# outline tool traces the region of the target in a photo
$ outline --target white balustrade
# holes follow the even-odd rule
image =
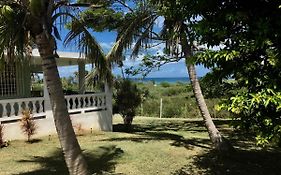
[[[15,120],[20,119],[21,115],[21,112],[24,110],[29,110],[34,117],[41,115],[43,115],[45,111],[44,110],[44,98],[42,97],[38,98],[28,98],[14,99],[10,99],[0,100],[0,121],[9,120]]]
[[[0,100],[0,121],[2,121],[17,120],[21,118],[21,114],[23,110],[27,109],[31,112],[34,117],[38,116],[42,116],[45,115],[44,106],[44,97],[40,97],[38,98],[28,98],[14,99],[10,99]],[[91,94],[87,94],[69,95],[65,96],[65,100],[66,102],[67,108],[70,113],[75,112],[83,113],[86,111],[102,110],[106,109],[106,93],[95,93]]]
[[[69,95],[65,96],[65,97],[67,108],[71,114],[72,111],[73,112],[79,112],[83,113],[86,111],[97,110],[106,108],[106,94],[104,93],[96,93],[92,94],[87,94]]]

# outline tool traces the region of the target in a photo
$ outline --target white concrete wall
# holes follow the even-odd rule
[[[65,96],[66,101],[68,105],[67,105],[74,128],[77,129],[78,125],[83,130],[93,130],[112,131],[112,89],[106,85],[105,88],[105,93],[88,94],[84,94]],[[38,110],[36,114],[35,106],[31,112],[33,113],[37,127],[36,133],[32,138],[37,138],[54,134],[56,134],[56,131],[54,123],[53,114],[51,110],[49,95],[45,85],[44,92],[44,98],[26,98],[20,99],[0,100],[0,104],[2,107],[2,113],[0,117],[0,122],[4,127],[4,139],[7,140],[26,139],[26,137],[23,133],[20,127],[20,122],[16,120],[18,120],[21,118],[19,113],[16,117],[15,111],[16,111],[13,107],[16,103],[19,107],[24,102],[27,104],[32,102],[34,107],[36,102],[40,101],[41,106],[39,112]],[[78,105],[70,106],[70,100],[75,101],[73,100],[78,99]],[[6,109],[7,103],[12,107],[9,116]],[[97,102],[90,103],[90,98]],[[44,107],[45,111],[43,111],[42,103],[44,100]],[[81,100],[85,102],[81,104]],[[72,114],[77,112],[79,114]],[[19,112],[22,109],[18,109]],[[88,102],[86,105],[86,100]],[[92,111],[94,112],[87,112]]]
[[[77,130],[77,126],[80,125],[82,129],[82,130],[87,131],[93,130],[104,131],[112,131],[112,116],[109,116],[107,110],[102,110],[104,111],[99,111],[86,113],[76,114],[71,114],[71,119],[75,130]],[[56,134],[56,131],[54,123],[53,117],[48,117],[41,119],[37,119],[35,120],[37,128],[36,133],[32,138],[39,138],[43,136],[46,136]],[[21,129],[20,126],[20,122],[18,121],[19,122],[8,123],[4,123],[4,135],[4,139],[6,140],[10,140],[27,139],[27,137],[23,134]]]

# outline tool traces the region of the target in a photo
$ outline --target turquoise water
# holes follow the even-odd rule
[[[183,83],[187,83],[189,82],[189,78],[187,77],[171,77],[167,78],[146,78],[142,79],[136,78],[130,78],[134,81],[147,83],[145,82],[153,82],[157,84],[160,84],[162,82],[175,83],[179,82]]]

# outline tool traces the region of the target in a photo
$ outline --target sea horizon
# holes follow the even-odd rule
[[[143,78],[128,78],[133,81],[146,83],[151,82],[156,83],[154,84],[159,84],[163,82],[172,83],[172,84],[180,82],[178,83],[188,83],[190,82],[189,77],[147,77]]]

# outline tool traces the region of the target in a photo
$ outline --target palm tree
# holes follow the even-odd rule
[[[35,45],[38,49],[42,60],[42,67],[50,98],[56,128],[66,163],[70,174],[73,175],[88,175],[89,173],[86,162],[84,158],[79,144],[76,138],[71,122],[64,98],[64,96],[55,58],[57,58],[56,49],[56,38],[60,39],[59,33],[55,23],[59,17],[62,20],[66,19],[65,15],[74,18],[75,18],[75,9],[80,6],[95,8],[96,6],[89,4],[80,4],[66,1],[44,0],[0,0],[0,50],[1,58],[10,60],[15,57],[22,57],[30,55],[31,50],[31,46]],[[91,37],[85,41],[93,48],[86,53],[90,58],[101,58],[96,60],[95,60],[97,64],[99,61],[103,62],[104,58],[103,54],[98,44],[94,41],[93,37]],[[8,57],[4,57],[4,52],[6,52]],[[100,64],[100,67],[105,64]],[[78,43],[83,45],[84,43]]]
[[[188,24],[186,24],[186,17],[179,19],[183,14],[178,14],[181,10],[175,10],[165,17],[165,13],[161,12],[165,20],[160,34],[155,33],[153,29],[155,21],[159,16],[155,11],[160,9],[160,11],[163,4],[159,3],[158,6],[153,5],[146,1],[142,1],[137,8],[129,13],[127,18],[125,18],[124,22],[118,29],[118,37],[115,44],[107,56],[107,59],[112,61],[117,58],[121,58],[123,52],[126,48],[130,48],[133,42],[135,42],[134,46],[132,49],[132,55],[136,57],[141,47],[147,47],[151,41],[165,41],[167,55],[175,57],[178,62],[181,58],[185,58],[187,68],[195,97],[209,135],[211,141],[214,145],[215,149],[222,153],[227,152],[233,149],[231,145],[220,133],[213,122],[204,99],[196,73],[195,65],[189,61],[192,56],[192,39],[189,37]],[[174,2],[170,3],[174,5]]]
[[[207,106],[203,95],[201,89],[196,73],[195,65],[187,61],[192,57],[192,50],[190,44],[189,46],[186,38],[187,38],[184,32],[182,32],[182,37],[180,38],[181,42],[182,49],[186,62],[186,64],[189,76],[192,86],[196,101],[202,116],[210,138],[216,150],[221,153],[227,153],[233,150],[234,149],[227,139],[224,138],[220,133],[216,127],[212,119]]]

